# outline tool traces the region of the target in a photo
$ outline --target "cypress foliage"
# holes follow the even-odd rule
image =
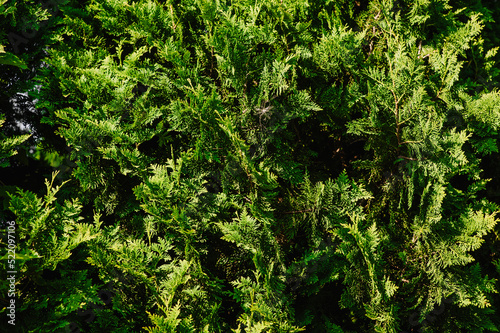
[[[57,14],[40,39],[47,42],[42,66],[35,66],[33,80],[14,89],[28,89],[43,119],[36,126],[57,134],[64,144],[48,135],[37,158],[51,151],[67,161],[42,190],[9,192],[9,212],[17,224],[19,327],[30,332],[381,332],[498,332],[499,243],[498,128],[500,124],[497,59],[498,39],[493,32],[500,12],[495,6],[474,1],[312,1],[98,0],[79,2],[70,0],[57,3]],[[13,149],[29,137],[0,134],[0,164],[5,167],[12,161]],[[31,61],[38,50],[19,57],[0,52],[1,69],[14,65],[26,70],[21,60]],[[23,1],[19,8],[36,8],[32,1]],[[42,21],[49,14],[31,10]],[[9,14],[13,7],[0,7]]]

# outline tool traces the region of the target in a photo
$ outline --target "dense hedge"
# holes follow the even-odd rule
[[[257,0],[136,0],[43,0],[0,0],[0,69],[2,129],[0,136],[0,189],[4,272],[8,270],[9,227],[15,221],[16,267],[16,330],[23,332],[490,332],[500,329],[500,247],[498,217],[500,200],[499,151],[500,103],[498,59],[500,10],[496,2],[435,0],[401,1]],[[9,280],[2,279],[2,325],[9,329]]]

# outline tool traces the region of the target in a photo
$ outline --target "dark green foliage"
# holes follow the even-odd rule
[[[28,0],[1,8],[16,26],[21,10],[40,33],[37,42],[16,58],[13,53],[0,53],[1,68],[34,69],[24,83],[13,77],[8,95],[28,91],[39,113],[25,116],[36,138],[26,158],[64,171],[38,192],[1,185],[11,211],[2,214],[17,222],[19,325],[22,330],[37,332],[311,332],[491,332],[499,330],[500,232],[497,225],[500,200],[499,166],[500,95],[498,91],[498,10],[495,5],[473,1],[311,1],[100,0],[79,2],[59,1],[55,12],[47,13]],[[12,129],[16,118],[5,108],[10,128],[0,135],[0,164],[13,164],[15,150],[28,136]],[[4,45],[9,24],[1,23],[0,44]]]

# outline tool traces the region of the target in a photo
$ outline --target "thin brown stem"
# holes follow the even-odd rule
[[[407,160],[414,161],[418,161],[418,159],[408,157],[400,155],[397,157],[400,158]]]
[[[307,209],[307,210],[291,211],[281,213],[284,214],[296,214],[308,212],[312,212],[314,210],[312,209]]]

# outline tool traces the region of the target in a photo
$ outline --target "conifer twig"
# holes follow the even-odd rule
[[[307,210],[291,211],[281,213],[283,214],[296,214],[308,212],[312,212],[314,210],[312,209],[305,209]]]

